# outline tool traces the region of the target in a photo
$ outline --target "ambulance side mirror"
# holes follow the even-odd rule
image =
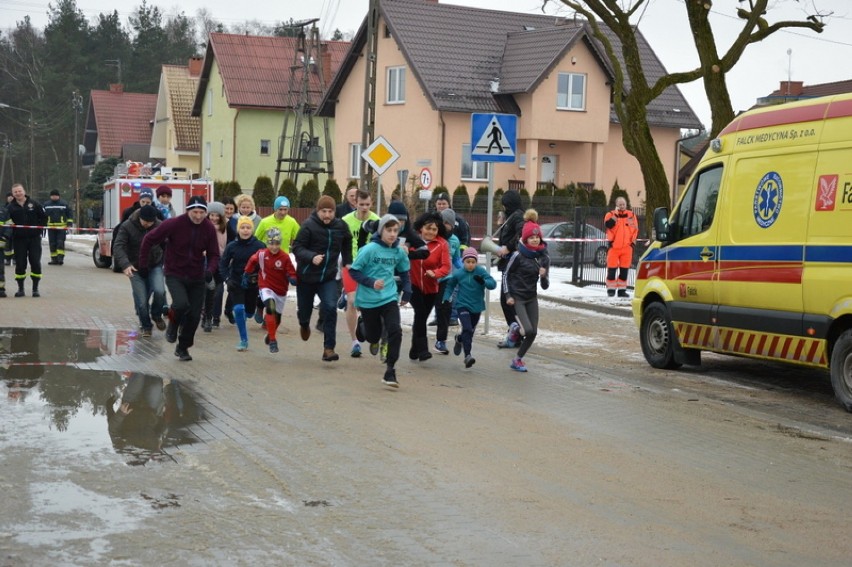
[[[667,208],[663,207],[655,209],[653,217],[653,224],[655,236],[655,239],[664,243],[669,241],[670,237],[669,234],[670,230],[669,223],[669,212]]]

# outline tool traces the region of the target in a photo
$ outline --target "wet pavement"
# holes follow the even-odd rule
[[[544,345],[528,357],[528,375],[508,371],[508,353],[493,348],[493,337],[476,341],[477,364],[467,371],[456,357],[436,357],[427,363],[399,362],[399,391],[380,385],[381,366],[373,357],[348,358],[342,316],[339,321],[339,363],[321,362],[322,342],[316,331],[306,344],[295,333],[294,301],[287,301],[279,355],[267,352],[260,327],[251,327],[249,353],[237,353],[233,326],[197,334],[192,363],[179,362],[159,331],[151,339],[137,336],[126,277],[94,268],[90,258],[79,253],[47,270],[40,297],[0,299],[0,490],[0,566],[122,564],[259,565],[847,565],[851,551],[846,510],[852,502],[852,448],[840,435],[802,435],[797,423],[770,414],[741,412],[727,399],[704,399],[635,377],[613,365],[578,364]]]

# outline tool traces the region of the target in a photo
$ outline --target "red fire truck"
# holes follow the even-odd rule
[[[132,162],[119,164],[116,168],[114,176],[104,184],[103,205],[96,242],[93,249],[93,261],[98,268],[108,268],[112,266],[112,242],[116,226],[120,224],[123,211],[138,201],[140,191],[148,187],[154,194],[161,185],[167,185],[172,191],[171,203],[177,215],[185,212],[185,204],[191,196],[202,196],[210,203],[213,199],[213,182],[206,179],[193,179],[191,174],[179,168],[162,168],[156,172],[152,172],[149,166]]]

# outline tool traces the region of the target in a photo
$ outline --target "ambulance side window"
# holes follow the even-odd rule
[[[672,225],[673,241],[677,241],[705,231],[711,227],[715,214],[719,190],[723,172],[723,167],[719,165],[703,171],[696,176],[688,188],[678,209],[671,217]]]

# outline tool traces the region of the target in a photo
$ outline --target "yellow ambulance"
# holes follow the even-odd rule
[[[655,241],[639,261],[632,307],[645,359],[655,368],[676,368],[684,364],[700,364],[701,350],[830,369],[831,380],[837,400],[852,412],[852,95],[840,95],[757,109],[738,116],[709,147],[672,213],[662,208],[654,212]]]

